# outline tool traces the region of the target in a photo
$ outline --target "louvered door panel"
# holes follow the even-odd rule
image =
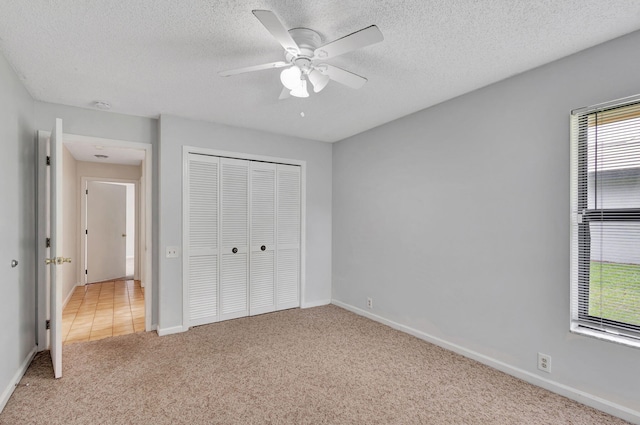
[[[250,315],[262,314],[268,312],[275,311],[274,262],[274,250],[269,251],[252,253],[251,262],[251,271],[250,302]]]
[[[276,164],[253,162],[251,166],[250,229],[251,234],[250,257],[250,315],[261,314],[275,310],[275,220]]]
[[[217,318],[217,256],[197,256],[189,258],[189,270],[188,274],[189,284],[189,326],[195,326],[215,322]]]
[[[218,317],[218,175],[219,159],[214,157],[190,154],[188,159],[186,204],[187,208],[187,244],[184,249],[187,258],[185,275],[187,279],[185,293],[188,298],[185,303],[188,307],[187,318],[187,326],[193,326],[215,322]]]
[[[220,304],[221,320],[229,319],[248,315],[248,216],[249,204],[248,193],[249,161],[220,158],[221,176],[221,239]]]
[[[301,183],[300,166],[279,165],[277,167],[277,219],[276,223],[277,233],[276,271],[277,271],[276,309],[280,310],[300,306],[300,296],[299,292],[300,282],[300,231],[301,197],[300,193]]]
[[[208,158],[216,162],[217,158],[201,156],[204,159],[191,159],[189,166],[189,182],[188,186],[189,194],[189,247],[193,253],[208,253],[212,250],[218,250],[218,181],[218,163],[204,160]],[[197,157],[195,154],[190,157]]]
[[[275,186],[276,164],[253,163],[251,173],[251,236],[252,246],[270,245],[274,245],[275,225]]]
[[[222,254],[221,277],[221,320],[225,320],[244,316],[248,316],[247,301],[248,290],[247,285],[247,252],[242,253],[230,254]]]
[[[299,300],[299,280],[300,272],[299,263],[300,253],[299,249],[283,249],[278,251],[278,265],[277,274],[278,278],[277,295],[277,310],[297,307],[300,305]]]
[[[241,245],[246,247],[247,243],[248,225],[248,172],[249,162],[240,160],[221,158],[221,191],[222,201],[221,205],[222,213],[222,224],[221,228],[222,236],[222,247],[229,247]]]

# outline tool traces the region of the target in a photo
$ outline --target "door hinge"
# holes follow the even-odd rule
[[[87,269],[85,269],[85,275],[89,274],[88,273]]]
[[[46,165],[48,166],[52,165],[50,163],[50,156],[47,156],[46,159]]]
[[[85,232],[86,235],[88,235],[88,229],[86,229]]]
[[[50,320],[46,320],[46,328],[47,330],[50,329]]]
[[[86,195],[88,195],[88,189],[85,190]]]
[[[50,238],[46,238],[46,248],[50,248],[51,246],[51,240]]]

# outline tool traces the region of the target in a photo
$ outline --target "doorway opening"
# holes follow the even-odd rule
[[[89,284],[119,279],[140,280],[138,257],[139,245],[139,237],[137,232],[139,217],[137,204],[138,182],[133,180],[92,178],[82,177],[82,202],[81,239],[82,259],[84,263],[84,283]]]
[[[72,258],[72,263],[62,268],[61,334],[64,342],[86,341],[136,332],[153,330],[151,304],[152,236],[151,207],[151,145],[147,144],[68,134],[64,134],[61,167],[63,171],[60,183],[64,216],[62,228],[65,255]],[[49,347],[49,333],[45,325],[50,314],[49,308],[50,290],[44,267],[39,267],[38,324],[38,340],[46,343],[39,344],[41,351]],[[111,200],[103,200],[97,211],[104,213],[93,224],[96,208],[87,203],[87,191],[97,199],[96,188],[113,189],[124,196],[118,206]],[[39,169],[46,170],[46,149],[42,149],[51,133],[40,131],[38,136],[41,147],[39,155]],[[112,243],[120,244],[118,250],[107,244],[104,234],[100,237],[100,230],[111,229]],[[45,186],[46,171],[42,171],[38,189]],[[44,246],[38,248],[41,258],[47,258],[47,251]],[[39,211],[42,222],[46,222],[43,212]],[[120,217],[120,224],[113,221],[116,216]],[[103,274],[92,273],[102,270]],[[42,233],[43,240],[48,236]]]
[[[80,248],[82,265],[81,274],[83,286],[76,286],[64,308],[62,324],[63,344],[95,340],[137,332],[145,331],[145,292],[140,279],[139,246],[139,181],[135,180],[82,176],[80,187],[81,209],[80,235],[81,239]],[[134,176],[140,173],[139,166],[126,164],[127,169],[120,168],[119,173],[127,172]]]

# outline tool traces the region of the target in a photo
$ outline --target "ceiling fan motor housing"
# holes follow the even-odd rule
[[[285,51],[285,57],[286,61],[291,63],[301,69],[305,73],[311,72],[312,66],[312,60],[315,51],[321,42],[321,37],[317,32],[307,28],[294,28],[289,30],[291,36],[299,47],[299,52],[295,52]]]

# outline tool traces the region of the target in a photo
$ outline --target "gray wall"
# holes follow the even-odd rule
[[[70,266],[66,267],[61,267],[62,281],[62,297],[63,303],[67,302],[73,292],[79,281],[79,268],[77,267],[80,257],[78,223],[80,219],[79,209],[77,203],[78,194],[77,167],[78,163],[67,148],[63,145],[63,156],[62,160],[63,176],[62,188],[63,200],[63,248],[62,255],[71,258],[74,263]]]
[[[638,59],[639,33],[634,33],[406,117],[333,145],[333,299],[414,329],[514,371],[520,371],[533,380],[548,379],[557,391],[562,384],[635,411],[640,422],[639,350],[569,333],[570,246],[569,199],[570,168],[569,113],[571,109],[640,93],[640,63]],[[546,374],[536,369],[537,351],[552,355],[552,374]],[[365,308],[366,297],[373,297],[373,311]]]
[[[158,324],[158,267],[156,259],[158,255],[158,241],[156,236],[158,231],[158,120],[149,118],[132,116],[36,101],[35,106],[35,125],[37,130],[50,131],[56,118],[63,118],[63,133],[105,138],[140,143],[147,143],[152,145],[152,203],[153,233],[152,256],[154,260],[153,269],[152,290],[153,298],[152,303],[153,307],[152,324]]]
[[[33,120],[34,110],[34,102],[4,57],[0,53],[0,143],[2,150],[0,157],[0,170],[2,170],[2,183],[0,187],[0,235],[2,239],[0,246],[0,273],[2,277],[0,284],[0,322],[2,326],[0,333],[0,410],[4,407],[7,397],[13,389],[13,378],[36,345],[36,320],[35,207],[35,137]],[[12,258],[19,261],[18,267],[12,269],[10,265]]]
[[[183,145],[235,152],[270,156],[307,161],[307,190],[306,209],[307,213],[306,244],[306,297],[302,303],[328,303],[331,297],[331,201],[332,145],[325,143],[278,135],[217,124],[190,120],[163,115],[160,120],[160,187],[160,249],[162,254],[168,245],[182,246],[182,149]],[[160,255],[160,310],[159,329],[182,327],[182,258],[167,259]]]

